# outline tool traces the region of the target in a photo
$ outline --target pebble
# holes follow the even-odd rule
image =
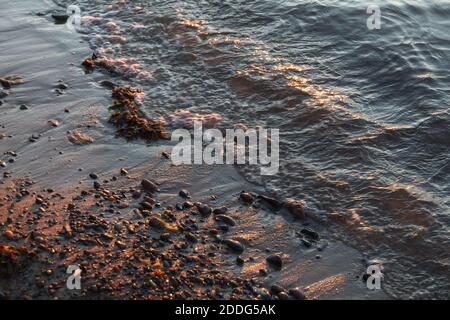
[[[135,199],[139,199],[141,196],[141,192],[140,192],[136,190],[132,192],[132,197]]]
[[[207,215],[211,214],[212,210],[208,205],[200,203],[198,203],[196,204],[197,208],[202,215]]]
[[[0,160],[0,167],[6,167],[7,166],[6,162]]]
[[[231,226],[235,226],[236,224],[235,220],[229,216],[222,214],[216,215],[216,220],[219,220]]]
[[[251,194],[247,192],[242,192],[240,195],[240,197],[244,202],[248,203],[252,203],[254,199],[253,198],[252,194]]]
[[[281,292],[277,295],[280,300],[291,300],[291,297],[285,292]]]
[[[167,159],[171,158],[170,157],[170,155],[166,152],[162,152],[162,156]]]
[[[14,233],[10,230],[6,230],[3,234],[3,236],[7,238],[8,239],[12,240],[14,237]]]
[[[153,208],[152,204],[151,204],[147,202],[143,202],[142,204],[142,208],[149,210],[152,210]]]
[[[244,264],[245,263],[244,259],[239,256],[236,258],[236,264],[240,266]]]
[[[90,178],[94,180],[98,179],[98,175],[94,173],[90,173],[89,176]]]
[[[226,245],[232,250],[236,252],[238,252],[242,253],[244,250],[245,249],[243,244],[236,240],[230,239],[224,239],[223,242]]]
[[[100,85],[105,88],[111,90],[113,90],[116,86],[116,84],[111,81],[107,80],[104,80],[100,82]]]
[[[66,239],[70,239],[72,236],[72,230],[69,224],[65,224],[63,228],[65,236]]]
[[[302,229],[300,232],[309,238],[316,240],[319,240],[319,234],[316,232],[310,229],[304,228],[306,229]]]
[[[194,204],[190,201],[186,201],[183,203],[183,207],[186,208],[190,208],[194,206]]]
[[[189,198],[190,196],[190,194],[187,190],[183,189],[179,191],[179,195],[184,198]]]
[[[189,234],[188,232],[185,236],[188,241],[195,243],[197,242],[197,238],[194,234],[189,232]]]
[[[214,209],[213,213],[217,215],[222,215],[226,214],[226,213],[228,210],[228,208],[224,206]]]
[[[290,198],[289,197],[286,201],[285,205],[288,210],[293,216],[302,220],[306,218],[305,211],[304,212],[305,206],[305,202],[303,201]]]
[[[160,229],[165,229],[166,231],[173,232],[177,231],[177,228],[165,222],[161,219],[156,217],[152,217],[151,219],[150,217],[149,223],[151,226]]]
[[[267,273],[266,269],[260,269],[259,272],[260,275],[265,277],[266,275],[267,277]]]
[[[277,295],[282,292],[284,292],[284,288],[279,285],[275,284],[271,286],[270,291],[273,294]]]
[[[97,188],[97,190],[101,188],[101,186],[99,182],[95,181],[94,181],[93,185],[96,190]]]
[[[58,88],[62,90],[64,90],[68,89],[68,85],[64,83],[60,83],[57,85],[57,89]]]
[[[52,17],[58,25],[59,24],[65,24],[67,21],[69,17],[70,16],[64,13],[54,13],[53,12]]]
[[[19,109],[22,110],[28,110],[29,109],[27,105],[23,104],[21,105],[20,105]]]
[[[52,119],[48,121],[49,124],[54,127],[58,127],[60,124],[58,120]]]
[[[160,191],[159,190],[156,184],[153,182],[147,179],[143,179],[145,180],[142,180],[141,184],[144,190],[151,193],[158,191]]]
[[[273,198],[264,195],[260,195],[257,197],[270,205],[275,208],[279,208],[283,205],[279,201]]]
[[[305,293],[304,295],[303,291],[298,288],[293,288],[288,291],[289,295],[293,297],[296,300],[305,300],[306,298]]]
[[[124,168],[121,168],[120,170],[120,174],[125,176],[128,175],[128,171]]]
[[[152,205],[156,204],[155,203],[155,201],[152,197],[148,196],[145,196],[143,200],[145,201],[143,202],[146,202]]]
[[[271,295],[267,289],[263,288],[259,290],[259,295],[258,295],[261,300],[270,300],[272,299]]]
[[[268,257],[267,256],[266,260],[268,263],[276,269],[279,270],[282,268],[282,264],[283,264],[281,257],[278,255],[272,255]]]

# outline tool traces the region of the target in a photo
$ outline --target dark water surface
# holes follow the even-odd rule
[[[380,30],[367,30],[367,1],[267,1],[213,1],[123,1],[77,1],[83,16],[81,32],[102,57],[108,61],[124,82],[141,87],[146,91],[145,110],[152,117],[163,117],[176,126],[197,118],[216,123],[217,128],[231,128],[239,122],[249,127],[261,126],[280,129],[280,174],[262,178],[257,170],[243,169],[248,180],[265,185],[274,194],[305,199],[315,215],[342,239],[365,254],[368,258],[381,260],[385,269],[384,289],[390,296],[405,298],[448,298],[450,294],[449,266],[450,182],[450,75],[450,1],[370,1],[381,8],[382,22]],[[58,0],[63,8],[74,1]]]

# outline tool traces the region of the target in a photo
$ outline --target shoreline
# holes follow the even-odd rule
[[[116,136],[116,130],[108,121],[110,117],[111,91],[100,86],[102,81],[113,81],[121,86],[130,85],[120,79],[112,79],[99,72],[85,74],[80,64],[92,52],[79,36],[30,12],[50,9],[35,3],[35,8],[18,10],[1,8],[7,18],[0,23],[6,40],[0,46],[8,62],[0,66],[0,77],[17,74],[24,82],[3,90],[9,95],[2,99],[1,144],[6,167],[2,168],[0,190],[0,241],[4,255],[8,260],[15,254],[17,260],[7,261],[7,274],[0,278],[0,293],[10,299],[126,298],[131,299],[212,299],[301,298],[301,292],[309,299],[386,299],[385,293],[368,291],[360,278],[364,267],[360,253],[334,240],[323,227],[311,221],[299,222],[283,212],[277,212],[255,198],[265,191],[245,181],[235,168],[228,166],[173,166],[161,153],[170,151],[171,145],[161,140],[148,144],[140,140],[127,141]],[[81,265],[83,286],[81,291],[70,291],[65,287],[67,267],[72,264]],[[281,270],[273,269],[265,258],[276,255],[283,261]],[[321,230],[319,240],[305,238],[300,232],[305,229]],[[252,204],[244,203],[239,196],[243,190],[253,193],[255,200]],[[186,199],[178,195],[181,189],[187,189],[192,197]],[[159,191],[153,190],[143,179],[155,182]],[[210,212],[226,206],[226,210]]]

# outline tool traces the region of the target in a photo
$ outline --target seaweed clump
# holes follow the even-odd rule
[[[118,136],[122,136],[129,140],[140,138],[149,141],[167,138],[165,132],[163,121],[148,119],[138,107],[137,98],[142,94],[141,90],[130,87],[119,87],[113,90],[112,89],[113,106],[110,108],[114,111],[110,117],[109,122],[117,127]]]
[[[82,66],[85,68],[85,72],[88,73],[92,73],[96,67],[95,59],[96,61],[98,58],[94,51],[91,57],[86,59],[82,62]]]

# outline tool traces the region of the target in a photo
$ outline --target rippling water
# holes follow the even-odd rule
[[[392,297],[448,298],[450,294],[449,268],[450,178],[450,75],[450,0],[389,1],[381,0],[369,2],[380,6],[382,17],[381,29],[369,31],[366,24],[367,1],[312,1],[252,0],[122,1],[77,1],[83,12],[83,35],[124,82],[144,88],[146,112],[151,116],[172,119],[183,110],[184,116],[201,117],[212,114],[217,127],[227,128],[240,123],[252,128],[258,125],[280,129],[280,175],[263,178],[248,168],[243,171],[251,181],[265,185],[269,192],[305,199],[320,220],[329,225],[338,237],[365,253],[368,258],[381,260],[385,268],[384,288]],[[58,0],[64,7],[73,1]]]

